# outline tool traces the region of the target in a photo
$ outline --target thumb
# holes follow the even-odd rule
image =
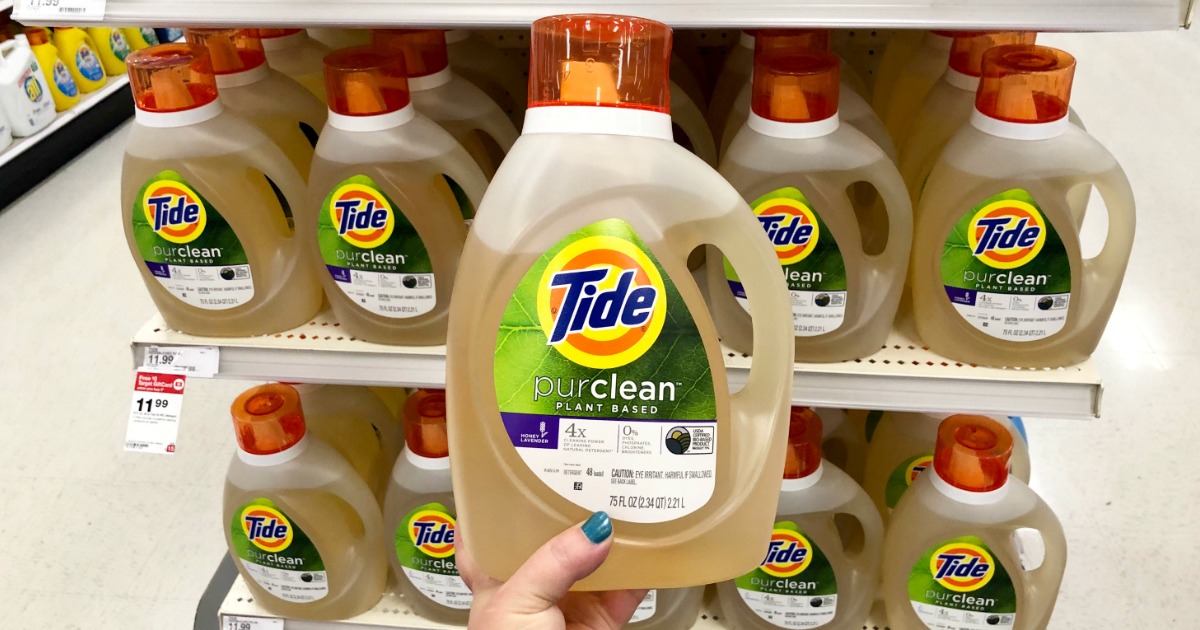
[[[521,614],[536,614],[554,607],[576,582],[588,576],[601,566],[612,547],[612,522],[607,514],[602,511],[595,513],[579,526],[570,528],[551,539],[535,552],[498,591],[492,605],[510,613]]]

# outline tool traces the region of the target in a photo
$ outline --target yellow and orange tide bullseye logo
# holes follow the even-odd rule
[[[331,222],[343,239],[354,246],[365,249],[374,248],[387,242],[395,228],[395,217],[394,210],[383,195],[371,187],[355,183],[349,183],[338,187],[331,196],[328,206]]]
[[[773,246],[781,265],[791,265],[806,259],[815,249],[820,237],[819,223],[813,210],[801,201],[788,198],[772,198],[756,206],[754,210],[762,227]]]
[[[918,476],[930,467],[933,462],[933,456],[928,455],[917,458],[907,467],[905,477],[906,484],[911,486]]]
[[[953,592],[971,592],[982,588],[990,582],[995,573],[995,562],[991,555],[983,548],[969,543],[952,543],[943,546],[933,553],[930,562],[930,570],[936,582]]]
[[[1031,204],[1017,200],[1001,200],[989,204],[977,212],[971,220],[967,232],[968,243],[974,256],[991,267],[1001,269],[1013,269],[1024,265],[1033,260],[1041,251],[1045,243],[1048,231],[1041,213]]]
[[[415,547],[426,555],[436,558],[446,558],[455,555],[455,546],[456,528],[455,519],[446,513],[435,510],[421,510],[410,518],[408,526],[408,534]]]
[[[537,297],[538,318],[549,344],[574,363],[596,369],[616,368],[630,363],[643,355],[657,340],[666,317],[667,299],[664,280],[648,255],[628,240],[610,236],[590,236],[570,244],[552,258],[540,280]]]
[[[271,507],[260,505],[250,505],[243,509],[240,520],[244,532],[248,540],[258,548],[268,552],[280,552],[286,550],[292,543],[294,536],[294,529],[282,512]]]
[[[813,550],[811,544],[802,534],[793,530],[777,528],[773,530],[766,557],[760,566],[761,570],[771,576],[781,578],[790,578],[802,573],[811,564],[813,557]]]
[[[147,222],[160,237],[172,243],[185,244],[193,241],[203,233],[207,223],[207,211],[198,193],[182,182],[170,180],[157,180],[148,186],[143,197],[142,209]]]

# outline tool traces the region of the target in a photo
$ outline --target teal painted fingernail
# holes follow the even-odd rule
[[[594,544],[598,544],[609,538],[613,532],[611,519],[605,511],[600,511],[595,513],[585,521],[581,528],[586,537]]]

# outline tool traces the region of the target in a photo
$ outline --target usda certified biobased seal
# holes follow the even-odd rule
[[[234,514],[231,525],[232,547],[246,571],[258,585],[273,595],[287,602],[304,603],[317,601],[329,595],[328,581],[322,558],[315,546],[304,532],[290,520],[278,506],[268,499],[258,498],[243,505]]]
[[[758,568],[735,580],[739,595],[744,603],[760,618],[779,628],[797,629],[816,628],[826,625],[835,618],[837,607],[837,582],[832,566],[824,554],[792,521],[782,521],[775,524],[766,556]]]
[[[651,252],[626,221],[611,219],[591,224],[567,236],[538,259],[521,280],[504,313],[496,340],[494,380],[501,416],[512,444],[531,471],[556,493],[587,510],[606,510],[615,519],[644,523],[668,522],[696,511],[709,502],[715,486],[717,431],[714,383],[703,340],[682,297]]]
[[[946,541],[933,547],[916,560],[908,581],[908,593],[914,611],[927,627],[938,630],[1003,630],[1014,628],[1017,614],[1017,598],[1011,578],[985,543],[978,537],[966,536]]]
[[[469,609],[472,602],[472,594],[459,575],[455,561],[456,521],[446,506],[439,503],[429,503],[417,507],[407,514],[395,532],[394,548],[405,575],[417,590],[432,601],[445,607],[463,610]]]

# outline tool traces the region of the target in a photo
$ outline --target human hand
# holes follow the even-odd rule
[[[456,563],[461,576],[474,594],[468,626],[469,630],[615,630],[624,626],[645,596],[647,590],[627,590],[600,592],[568,592],[572,585],[595,571],[603,563],[612,547],[612,523],[606,512],[597,512],[579,526],[569,528],[543,545],[505,583],[487,576],[473,563],[468,540],[456,540]]]

